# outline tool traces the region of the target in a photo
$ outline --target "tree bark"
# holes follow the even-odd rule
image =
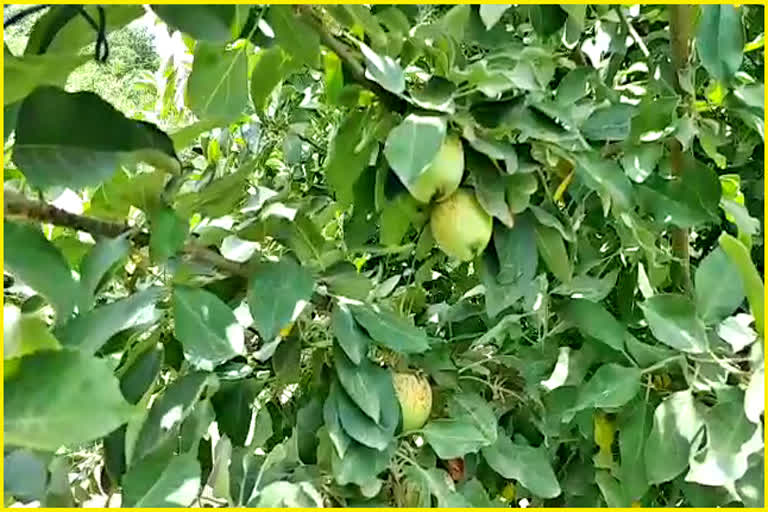
[[[676,89],[681,95],[685,94],[679,83],[679,75],[687,70],[689,63],[689,48],[691,39],[693,6],[689,5],[669,5],[670,21],[671,55],[675,73]],[[671,247],[674,260],[672,268],[672,279],[675,286],[687,292],[691,292],[689,241],[689,231],[685,228],[673,228],[671,232]],[[671,163],[672,173],[676,176],[681,176],[684,171],[684,157],[682,147],[677,139],[670,140]]]

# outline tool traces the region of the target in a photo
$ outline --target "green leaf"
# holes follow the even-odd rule
[[[344,458],[348,447],[352,441],[341,425],[338,407],[338,394],[341,392],[340,385],[337,380],[332,380],[329,393],[324,403],[323,410],[323,420],[328,432],[329,439],[330,439],[338,456]]]
[[[503,15],[512,5],[506,4],[481,4],[479,8],[479,14],[481,19],[487,30],[490,30],[500,20]]]
[[[206,388],[215,385],[217,379],[214,375],[202,372],[194,372],[183,376],[172,382],[154,401],[140,430],[133,449],[131,461],[138,462],[154,452],[158,455],[162,454],[165,450],[159,450],[165,443],[179,435],[179,430],[183,421],[190,415]]]
[[[16,142],[13,153],[13,162],[20,168],[32,185],[43,189],[58,185],[75,189],[98,184],[112,177],[120,163],[128,158],[142,160],[162,170],[177,173],[180,168],[171,140],[165,133],[150,123],[128,119],[94,93],[88,92],[69,93],[54,87],[40,87],[28,96],[21,105],[16,128]]]
[[[688,160],[684,164],[683,173],[680,179],[670,180],[657,175],[645,182],[642,186],[638,187],[640,204],[655,217],[658,222],[666,224],[672,224],[679,227],[691,227],[701,224],[718,222],[719,215],[718,210],[721,193],[721,188],[717,175],[712,169],[697,162]]]
[[[122,505],[128,507],[155,508],[178,507],[190,507],[196,499],[201,485],[201,468],[195,452],[191,451],[183,454],[168,456],[163,454],[143,460],[131,467],[123,478]]]
[[[555,5],[527,5],[529,18],[537,34],[545,38],[551,36],[561,28],[565,22],[567,15],[559,6]]]
[[[72,313],[78,300],[78,287],[72,276],[69,266],[62,255],[43,235],[39,228],[29,223],[19,223],[9,220],[4,221],[4,270],[15,276],[48,300],[56,311],[58,324],[64,323]]]
[[[617,408],[624,405],[637,395],[641,388],[641,369],[626,367],[613,363],[608,363],[601,365],[588,382],[581,387],[573,411],[578,411],[587,408]]]
[[[214,218],[230,215],[237,207],[247,194],[247,180],[255,170],[253,161],[247,161],[234,172],[214,180],[200,191],[186,193],[177,196],[175,207],[177,214],[183,218],[198,212],[204,216]]]
[[[427,470],[419,466],[407,466],[406,470],[411,468],[418,473],[429,488],[429,492],[437,498],[438,506],[444,508],[468,508],[472,506],[463,496],[457,493],[453,481],[445,470],[434,467]]]
[[[599,302],[605,299],[614,287],[618,276],[618,269],[614,269],[601,278],[597,278],[586,275],[581,275],[573,277],[569,282],[561,284],[552,290],[552,293],[574,297],[577,296],[595,302]]]
[[[244,49],[227,50],[224,45],[202,42],[197,42],[192,69],[187,82],[187,95],[189,107],[200,119],[218,119],[223,124],[236,118],[245,112],[248,102],[247,73],[247,63]]]
[[[81,313],[92,308],[97,292],[108,276],[111,270],[126,258],[130,251],[131,245],[127,234],[114,238],[104,238],[98,241],[83,259],[80,265],[80,287],[82,291],[82,298],[80,304]]]
[[[272,417],[269,411],[266,407],[262,407],[256,414],[253,438],[250,443],[254,446],[264,446],[267,442],[274,434]]]
[[[706,426],[707,442],[703,452],[696,453],[690,460],[690,468],[685,478],[686,481],[698,483],[709,486],[731,486],[748,471],[748,457],[755,452],[763,453],[762,432],[761,427],[750,422],[743,413],[742,399],[718,403],[706,412],[704,420]]]
[[[578,328],[584,335],[592,337],[618,351],[623,351],[623,342],[625,334],[625,328],[607,311],[601,305],[585,299],[570,299],[560,313],[564,319]]]
[[[571,262],[566,249],[564,241],[560,234],[556,229],[540,224],[535,225],[536,244],[539,253],[549,269],[555,276],[559,280],[564,283],[571,281],[572,271]]]
[[[225,43],[236,38],[245,22],[245,17],[241,11],[240,6],[219,4],[213,5],[193,4],[189,5],[152,5],[150,9],[172,29],[181,31],[199,41],[206,41],[220,43]]]
[[[506,180],[490,159],[474,151],[467,151],[467,166],[470,170],[475,187],[476,197],[479,203],[488,214],[498,219],[505,225],[511,228],[514,224],[514,219],[509,205],[506,200]]]
[[[3,343],[4,359],[7,360],[20,357],[44,350],[57,350],[62,347],[59,342],[50,332],[48,326],[40,317],[30,314],[24,314],[22,310],[8,303],[3,309]]]
[[[640,183],[644,182],[654,171],[663,153],[663,145],[655,143],[648,143],[630,147],[626,150],[621,158],[621,164],[627,176],[635,182]]]
[[[366,446],[381,451],[386,450],[392,439],[399,420],[399,406],[390,380],[389,385],[392,390],[391,396],[387,393],[379,393],[382,410],[380,422],[376,423],[363,413],[344,390],[339,387],[336,393],[338,416],[345,432],[353,439]],[[388,376],[381,374],[376,377],[376,385],[380,385],[383,378]],[[381,371],[386,373],[385,369]]]
[[[362,42],[359,45],[362,53],[366,60],[367,73],[374,81],[378,83],[385,89],[393,93],[398,94],[402,93],[405,89],[405,77],[404,72],[400,65],[393,59],[387,55],[382,56],[378,54]]]
[[[617,104],[596,110],[585,120],[581,127],[582,132],[586,138],[593,140],[606,141],[618,141],[626,139],[629,136],[631,127],[631,121],[635,108],[625,104]]]
[[[500,285],[523,282],[530,282],[535,277],[538,263],[538,255],[536,251],[536,241],[533,220],[530,215],[521,215],[516,218],[514,227],[510,229],[502,225],[495,226],[493,233],[493,242],[499,262],[499,270],[496,278]]]
[[[339,345],[344,351],[348,358],[355,364],[359,364],[366,356],[371,340],[362,330],[356,322],[349,309],[346,305],[338,304],[334,310],[332,317],[332,331]]]
[[[448,404],[449,419],[440,419],[431,421],[424,426],[423,431],[425,439],[441,459],[449,459],[476,452],[481,448],[493,444],[497,439],[497,420],[493,411],[483,398],[476,394],[464,392],[452,397]]]
[[[371,145],[372,141],[362,144],[363,140],[362,135],[365,124],[368,119],[365,112],[357,110],[347,115],[330,139],[327,156],[324,165],[325,176],[328,182],[335,191],[338,199],[344,205],[352,204],[354,200],[353,186],[367,165],[370,159]]]
[[[215,295],[202,289],[183,286],[176,286],[173,291],[173,303],[174,335],[183,345],[186,356],[193,365],[205,369],[212,370],[214,366],[244,353],[244,336],[243,329],[230,308]]]
[[[726,233],[722,233],[719,238],[719,245],[739,271],[752,314],[755,319],[756,328],[760,336],[764,338],[764,291],[763,282],[751,258],[749,250],[737,239],[731,236]]]
[[[55,334],[64,346],[78,349],[86,353],[92,354],[97,351],[115,335],[125,330],[141,326],[147,326],[155,322],[158,318],[154,305],[159,301],[162,295],[162,288],[153,287],[134,294],[128,297],[94,309],[73,318],[56,330]]]
[[[630,501],[626,496],[621,484],[613,477],[609,471],[604,470],[600,470],[595,472],[595,481],[599,488],[609,508],[610,507],[625,508],[630,506]]]
[[[314,30],[294,14],[294,6],[288,5],[271,5],[266,19],[274,31],[277,43],[289,54],[298,61],[311,67],[315,67],[319,60],[319,37]]]
[[[734,313],[741,304],[745,297],[743,284],[738,270],[721,248],[717,247],[702,260],[695,272],[695,282],[696,308],[697,312],[704,322],[709,325],[715,324]]]
[[[27,55],[23,57],[16,57],[6,51],[4,59],[4,105],[6,106],[22,100],[36,88],[45,85],[62,87],[66,82],[67,78],[72,71],[89,60],[91,56],[83,55]]]
[[[759,508],[763,506],[765,501],[764,494],[765,481],[764,474],[764,465],[761,459],[761,461],[751,466],[746,473],[736,484],[736,489],[745,507],[752,508]]]
[[[689,353],[703,353],[707,351],[708,345],[704,324],[696,315],[695,307],[692,301],[683,295],[671,294],[659,294],[651,297],[639,305],[655,338],[673,348]]]
[[[273,47],[261,50],[253,56],[254,61],[251,73],[250,92],[253,103],[257,111],[261,112],[267,107],[267,103],[271,94],[275,87],[293,71],[293,67],[287,56],[279,46],[273,46]]]
[[[295,335],[289,335],[286,339],[282,340],[278,338],[279,342],[271,358],[272,368],[279,386],[299,382],[301,375],[301,340]],[[261,360],[267,357],[260,357]]]
[[[386,449],[382,451],[374,449],[353,441],[342,458],[334,451],[331,459],[333,476],[339,485],[355,484],[362,487],[368,484],[387,468],[396,448],[395,443],[390,443]]]
[[[592,73],[591,68],[579,67],[568,72],[561,80],[557,88],[555,98],[556,102],[561,105],[571,105],[587,95],[588,89],[589,79]],[[572,4],[571,7],[579,7],[576,5]]]
[[[508,480],[516,480],[537,497],[548,499],[555,498],[561,494],[561,488],[551,465],[548,454],[542,449],[515,443],[507,436],[503,432],[499,432],[496,442],[490,446],[482,448],[483,457],[492,469]]]
[[[351,21],[359,25],[371,41],[374,47],[379,48],[383,48],[387,43],[387,35],[380,25],[378,19],[378,15],[374,15],[369,6],[363,5],[345,5],[342,7],[351,17]]]
[[[644,454],[648,480],[652,484],[657,484],[671,480],[681,474],[688,465],[690,448],[694,437],[703,425],[703,420],[695,405],[693,396],[690,390],[675,392],[665,399],[656,409],[654,413],[652,429],[646,443]]]
[[[18,367],[13,376],[6,374],[4,385],[4,440],[7,446],[17,446],[46,451],[56,451],[62,446],[72,446],[91,441],[106,435],[128,420],[134,410],[124,400],[112,371],[112,365],[106,361],[95,358],[79,351],[61,350],[40,352],[25,356],[18,360]]]
[[[324,73],[324,86],[326,102],[331,105],[338,105],[339,103],[344,85],[344,79],[341,61],[335,53],[328,52],[323,55]]]
[[[352,363],[338,346],[334,351],[334,366],[341,385],[355,404],[368,416],[375,422],[379,423],[380,415],[380,404],[376,386],[376,370],[367,358],[363,358],[357,365]]]
[[[254,325],[264,340],[270,341],[298,315],[306,302],[310,299],[313,291],[314,283],[312,275],[290,258],[284,258],[277,262],[266,262],[259,265],[252,273],[248,286],[248,305],[254,320]]]
[[[487,437],[467,418],[459,419],[439,419],[428,422],[423,428],[423,434],[426,441],[440,458],[445,460],[460,457],[470,453],[475,453],[483,447],[490,444]]]
[[[30,450],[22,449],[10,450],[6,449],[3,459],[3,465],[5,470],[3,488],[5,496],[15,498],[23,502],[38,500],[42,500],[45,494],[48,481],[48,470],[45,456]]]
[[[584,179],[586,184],[594,190],[602,194],[607,194],[619,209],[626,210],[632,206],[633,199],[632,184],[615,161],[603,158],[596,152],[574,154],[573,158],[576,164],[575,169],[577,175]]]
[[[698,31],[696,37],[696,43],[697,53],[702,64],[709,74],[717,80],[728,81],[739,69],[742,63],[744,42],[743,30],[741,22],[741,11],[738,7],[731,5],[706,5],[701,7],[701,18],[698,24]]]
[[[165,183],[166,175],[162,172],[158,171],[147,173],[141,173],[131,176],[119,169],[114,177],[97,188],[91,199],[91,204],[88,213],[94,216],[122,221],[127,217],[131,206],[141,209],[147,214],[160,205],[160,197]]]
[[[644,454],[645,444],[651,428],[651,412],[645,402],[637,400],[623,409],[620,415],[618,428],[619,434],[619,450],[621,463],[618,469],[617,476],[621,482],[622,489],[630,500],[639,500],[646,492],[650,486],[646,473]]]
[[[189,223],[178,216],[172,208],[166,207],[153,211],[150,217],[150,230],[151,228],[149,248],[151,260],[155,263],[163,263],[182,249],[189,231]]]
[[[398,352],[407,354],[425,352],[429,347],[429,342],[425,333],[420,329],[414,326],[404,318],[390,310],[377,306],[363,306],[351,305],[350,308],[355,318],[376,342]]]
[[[125,369],[120,377],[120,388],[123,395],[130,404],[137,404],[141,400],[160,374],[164,360],[164,347],[160,344],[156,343],[137,355],[133,361]]]
[[[310,482],[305,482],[293,483],[286,481],[277,481],[266,486],[258,493],[258,500],[252,500],[247,505],[248,507],[263,508],[317,508],[322,507],[323,503],[322,495],[316,490]]]
[[[413,185],[434,159],[442,145],[446,134],[446,125],[444,120],[439,117],[412,114],[407,117],[396,127],[390,131],[385,143],[384,154],[391,168],[404,184]]]
[[[253,406],[260,387],[254,379],[243,379],[238,381],[222,383],[221,387],[211,398],[211,403],[216,414],[216,420],[220,432],[226,434],[234,446],[245,446],[253,413]]]

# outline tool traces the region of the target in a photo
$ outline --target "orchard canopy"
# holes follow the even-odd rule
[[[6,6],[4,52],[4,504],[39,506],[458,507],[763,506],[764,316],[764,17],[762,5],[551,5],[106,5]]]

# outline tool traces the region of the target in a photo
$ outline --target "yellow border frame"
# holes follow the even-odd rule
[[[572,0],[548,1],[518,0],[517,4],[614,4],[632,5],[636,4],[653,5],[692,4],[696,5],[713,4],[756,5],[766,5],[765,1],[751,0],[736,2],[730,1],[702,0],[691,2],[677,0],[659,1],[633,1],[620,0],[612,1],[600,0],[589,2],[581,2]],[[317,0],[301,1],[272,0],[269,4],[378,4],[390,5],[405,4],[487,4],[504,3],[495,1],[476,2],[464,1],[444,2],[405,0],[397,0],[388,2],[378,1],[365,2],[348,0],[322,1]],[[226,2],[219,2],[195,0],[159,0],[152,3],[161,4],[205,4],[216,3],[249,4],[253,3],[241,0],[234,0]],[[3,269],[4,256],[3,231],[3,217],[0,221],[0,270]],[[3,408],[4,400],[3,385],[0,381],[0,424],[4,423]],[[122,0],[111,0],[108,4],[140,4],[139,2]],[[669,511],[678,510],[674,508],[643,508],[637,510]],[[593,508],[558,508],[564,510],[591,512]],[[764,204],[763,229],[768,216],[768,204]],[[0,487],[0,507],[4,509],[4,490]],[[765,427],[763,431],[764,443],[764,461],[768,450],[766,446],[766,431]],[[104,4],[95,0],[81,0],[82,4]],[[764,240],[764,259],[768,260],[768,243]],[[17,5],[38,3],[25,0],[10,3]],[[488,511],[504,510],[495,508],[479,508],[471,510]],[[768,9],[764,9],[764,25],[768,25]],[[35,510],[72,510],[67,508],[41,508]],[[764,59],[768,61],[768,46],[763,46]],[[764,164],[768,159],[768,147],[764,146]],[[72,2],[55,0],[50,4],[68,4]],[[722,508],[716,510],[751,510],[743,508]],[[764,179],[764,193],[768,196],[768,184]],[[4,429],[0,429],[0,445],[3,445],[3,435]],[[0,461],[0,478],[4,475],[3,463]],[[0,375],[3,375],[3,360],[0,358]],[[688,508],[685,510],[713,510],[704,508]],[[764,491],[768,486],[768,475],[764,482]],[[362,511],[373,510],[369,508],[349,509]],[[3,124],[3,114],[0,112],[0,128]],[[0,203],[3,203],[3,191],[0,189]],[[3,92],[3,83],[0,81],[0,97]],[[0,65],[3,64],[4,55],[0,53]],[[93,510],[115,510],[106,508],[94,508]],[[251,509],[240,510],[273,510],[275,509]],[[401,509],[405,510],[431,510],[429,509]],[[768,100],[768,93],[766,91],[764,100]],[[4,305],[0,296],[0,308]],[[2,333],[0,333],[0,345],[2,345]],[[316,510],[314,509],[290,509],[294,510]],[[179,510],[177,509],[158,509],[153,510]],[[768,385],[768,374],[764,382]],[[202,508],[193,508],[197,510],[210,510]],[[0,35],[5,35],[0,27]],[[768,317],[768,305],[765,312]],[[2,320],[2,312],[0,312],[0,320]],[[767,300],[768,295],[763,289]],[[765,274],[762,280],[765,284]],[[764,503],[764,509],[768,503]]]

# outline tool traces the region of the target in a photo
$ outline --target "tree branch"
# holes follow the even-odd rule
[[[670,15],[670,29],[672,62],[676,72],[675,76],[676,88],[681,94],[685,94],[679,83],[679,75],[687,69],[689,60],[689,49],[692,27],[692,6],[688,5],[669,5]],[[689,230],[682,228],[674,228],[671,232],[671,247],[673,256],[675,260],[672,270],[672,277],[675,285],[689,293],[691,289],[689,243]],[[678,140],[672,138],[670,145],[671,166],[673,175],[679,177],[684,173],[684,161],[682,147]]]
[[[319,36],[323,44],[335,53],[346,67],[352,80],[377,95],[389,110],[404,113],[406,106],[406,102],[398,96],[385,89],[379,84],[365,77],[365,69],[353,54],[353,50],[333,36],[314,12],[310,5],[297,5],[296,8],[302,20],[306,22]]]
[[[145,232],[141,232],[123,223],[105,221],[91,217],[71,213],[51,205],[39,201],[31,200],[18,193],[8,190],[4,190],[4,212],[5,218],[31,220],[62,226],[89,233],[96,238],[106,237],[113,238],[132,231],[131,240],[139,246],[145,246],[149,244],[149,235]],[[188,241],[181,252],[195,260],[212,265],[230,274],[248,277],[249,273],[245,265],[228,260],[216,252],[192,241]]]

